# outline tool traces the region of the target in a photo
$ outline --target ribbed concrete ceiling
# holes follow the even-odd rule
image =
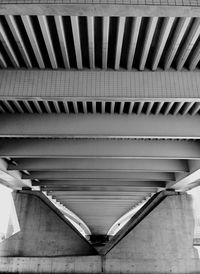
[[[142,70],[155,70],[159,69],[164,70],[173,69],[177,70],[186,69],[193,70],[198,68],[200,57],[200,43],[199,39],[200,29],[200,18],[182,17],[178,18],[172,17],[103,17],[81,16],[46,16],[42,15],[20,16],[7,15],[5,16],[0,16],[1,27],[0,38],[1,43],[0,64],[2,68],[7,68],[74,69],[87,69]]]
[[[158,101],[128,101],[123,102],[117,101],[118,102],[111,101],[91,100],[93,101],[69,100],[17,100],[12,99],[10,100],[0,100],[0,113],[45,113],[54,113],[83,114],[94,113],[106,114],[104,113],[113,114],[134,114],[138,115],[142,114],[151,115],[149,114],[156,115],[162,114],[167,115],[169,114],[174,115],[195,115],[200,113],[200,102],[193,101],[189,102],[181,100],[182,101],[174,101],[170,102],[166,100]]]
[[[188,115],[134,115],[88,114],[16,114],[0,114],[0,120],[5,122],[0,131],[0,155],[9,161],[8,170],[21,170],[23,180],[32,180],[32,186],[37,187],[77,214],[89,227],[93,234],[106,234],[114,223],[125,213],[146,200],[153,194],[162,189],[175,188],[182,190],[192,187],[198,183],[197,179],[190,180],[191,172],[198,170],[200,156],[199,151],[199,121],[198,116],[193,117]]]

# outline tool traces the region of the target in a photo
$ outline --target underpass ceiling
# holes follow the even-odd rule
[[[133,12],[133,6],[128,8],[119,15],[108,14],[104,7],[103,14],[91,13],[88,5],[81,17],[70,9],[62,11],[56,4],[57,10],[54,14],[48,13],[49,7],[44,5],[39,7],[36,13],[25,12],[31,7],[25,4],[20,13],[10,12],[8,6],[2,6],[0,18],[0,75],[2,79],[0,83],[0,125],[0,157],[6,159],[9,173],[20,171],[23,182],[32,180],[32,188],[37,187],[78,215],[90,228],[93,234],[106,234],[110,228],[120,217],[158,192],[164,189],[174,189],[178,191],[184,191],[199,184],[200,170],[199,115],[200,111],[199,90],[200,32],[200,21],[198,13],[191,9],[187,13],[181,9],[175,9],[178,15],[174,14],[173,8],[164,10],[159,15],[158,10],[143,6]],[[44,121],[43,117],[52,117],[57,116],[59,120]],[[87,120],[89,114],[94,121]],[[76,123],[81,116],[82,122]],[[101,115],[102,123],[98,122]]]
[[[179,71],[183,69],[192,70],[198,69],[200,57],[200,43],[199,39],[200,31],[200,19],[196,17],[111,17],[107,16],[103,17],[87,16],[73,16],[19,15],[11,15],[0,16],[1,27],[0,36],[0,67],[6,68],[47,69],[84,69],[139,70],[164,70],[174,69]]]

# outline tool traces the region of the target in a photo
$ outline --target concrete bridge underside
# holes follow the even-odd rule
[[[13,198],[21,231],[0,243],[0,272],[5,273],[135,273],[200,273],[200,260],[193,244],[194,221],[191,197],[185,192],[199,185],[200,177],[200,76],[199,72],[200,50],[200,2],[186,0],[158,1],[154,0],[138,1],[90,1],[68,0],[57,1],[1,0],[0,5],[0,183],[14,190]]]

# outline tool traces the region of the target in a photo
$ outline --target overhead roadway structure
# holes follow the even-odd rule
[[[5,1],[0,2],[0,155],[1,159],[0,172],[0,182],[14,189],[32,188],[32,192],[44,193],[64,210],[68,218],[80,224],[86,235],[106,235],[120,226],[130,220],[127,224],[102,252],[105,253],[136,225],[136,219],[140,220],[168,195],[172,195],[176,192],[183,192],[200,184],[200,132],[199,128],[200,100],[200,76],[199,72],[200,50],[200,6],[198,1],[170,1],[170,6],[160,1],[147,1],[141,6],[138,1],[111,3],[111,1],[91,3],[87,0],[83,3],[76,1],[57,1],[50,3],[43,1]],[[144,204],[142,208],[133,220],[133,213]]]
[[[141,70],[147,69],[155,70],[159,68],[165,69],[174,68],[180,71],[184,66],[192,70],[197,68],[199,57],[199,36],[200,30],[199,7],[198,1],[194,1],[194,7],[188,0],[183,3],[176,1],[170,1],[170,5],[164,4],[152,1],[147,1],[139,5],[140,1],[132,1],[128,2],[120,1],[116,4],[110,1],[98,1],[94,3],[86,0],[84,4],[77,1],[56,1],[51,4],[45,1],[35,1],[33,5],[28,1],[3,1],[0,12],[1,16],[1,43],[2,47],[1,62],[1,67],[25,68],[50,68],[55,69],[62,68],[69,69],[74,68],[81,69],[108,68],[117,70],[121,68],[128,69],[134,68]]]

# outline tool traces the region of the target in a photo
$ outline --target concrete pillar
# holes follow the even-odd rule
[[[78,234],[66,223],[46,204],[39,198],[33,195],[13,192],[13,198],[20,227],[20,231],[9,238],[0,243],[0,256],[4,257],[17,256],[30,257],[49,256],[88,255],[94,255],[96,253],[92,246],[83,238]]]
[[[113,248],[106,256],[104,272],[107,273],[172,273],[200,273],[200,260],[197,251],[193,246],[194,226],[194,219],[192,209],[192,199],[190,195],[184,194],[177,196],[172,196],[168,197],[162,202],[136,227]]]

